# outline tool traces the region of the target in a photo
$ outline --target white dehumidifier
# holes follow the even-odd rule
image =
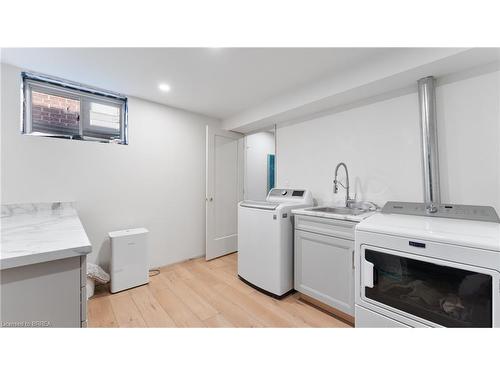
[[[147,244],[148,230],[144,228],[138,228],[111,232],[109,234],[111,242],[111,263],[110,267],[111,281],[111,293],[115,293],[124,290],[149,283],[149,276],[148,251]]]

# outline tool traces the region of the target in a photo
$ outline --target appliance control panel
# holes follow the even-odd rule
[[[292,197],[296,197],[300,198],[304,196],[305,192],[305,190],[284,189],[272,188],[268,194],[269,197],[288,197],[288,198]]]
[[[269,202],[289,202],[298,203],[306,205],[313,205],[313,200],[310,191],[303,189],[286,189],[274,188],[269,191],[266,201]]]
[[[388,201],[382,209],[382,213],[411,215],[435,217],[457,219],[483,221],[500,223],[500,220],[494,208],[489,206],[460,205],[456,204],[440,204],[436,213],[427,213],[424,203],[404,202],[400,202]]]

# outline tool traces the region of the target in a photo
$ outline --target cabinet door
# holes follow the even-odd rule
[[[294,279],[295,289],[304,294],[316,299],[349,315],[354,316],[354,294],[353,287],[354,283],[353,260],[354,242],[338,238],[297,230],[295,230],[295,266]]]
[[[4,326],[52,327],[80,327],[82,321],[81,298],[81,260],[79,256],[13,268],[1,270],[1,290],[0,317]]]

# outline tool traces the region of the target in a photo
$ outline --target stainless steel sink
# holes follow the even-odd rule
[[[312,208],[308,209],[308,210],[316,212],[321,212],[337,214],[348,215],[359,215],[364,213],[368,211],[368,210],[360,208],[337,207],[336,207],[314,207],[316,208]]]

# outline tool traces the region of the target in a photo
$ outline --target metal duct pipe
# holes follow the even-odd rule
[[[437,212],[440,201],[439,167],[438,158],[438,146],[436,116],[435,85],[434,77],[430,76],[418,80],[418,91],[421,129],[422,161],[423,178],[424,186],[424,201],[425,207],[428,213],[433,213]]]

